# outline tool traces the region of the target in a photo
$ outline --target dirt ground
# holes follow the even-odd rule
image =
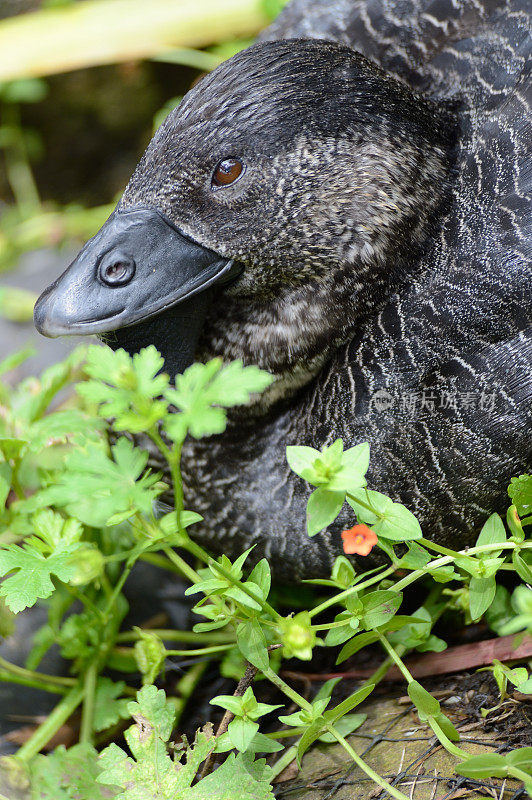
[[[361,709],[368,714],[367,720],[349,740],[354,749],[366,759],[367,763],[412,800],[453,800],[457,798],[490,797],[511,800],[528,796],[517,782],[498,779],[482,781],[465,778],[454,773],[455,759],[441,747],[428,727],[420,721],[408,697],[397,686],[389,690],[394,696],[383,695],[365,703]],[[502,707],[483,718],[481,708],[492,708],[498,704],[498,694],[494,680],[485,673],[461,674],[425,684],[439,699],[443,709],[461,733],[460,747],[472,755],[490,752],[504,752],[512,748],[532,745],[532,696],[528,701],[521,695],[507,701]],[[312,749],[303,759],[302,771],[296,776],[276,784],[276,800],[371,800],[387,796],[358,768],[353,766],[348,754],[338,745],[320,745]],[[279,777],[289,778],[294,765]]]

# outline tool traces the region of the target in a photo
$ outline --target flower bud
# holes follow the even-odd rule
[[[100,551],[95,547],[91,545],[87,545],[73,553],[69,560],[69,565],[74,568],[73,574],[70,578],[69,583],[74,586],[81,586],[91,582],[98,578],[102,574],[104,567],[104,557]]]
[[[286,618],[282,621],[281,626],[284,647],[283,654],[286,658],[295,657],[304,660],[310,660],[312,656],[312,650],[316,642],[316,635],[312,629],[311,619],[308,611],[303,611],[293,617]]]

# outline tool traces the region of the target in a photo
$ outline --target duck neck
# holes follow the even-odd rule
[[[226,361],[240,359],[246,364],[256,365],[274,375],[275,381],[270,388],[253,403],[237,412],[238,417],[264,414],[277,404],[290,398],[317,375],[338,347],[350,340],[367,315],[375,312],[387,296],[386,286],[397,288],[388,271],[386,281],[377,277],[367,281],[351,264],[331,271],[327,277],[298,287],[285,288],[276,298],[270,298],[266,301],[245,301],[227,291],[215,299],[203,330],[196,356],[197,360],[205,361],[219,355]],[[395,272],[402,272],[398,262]]]

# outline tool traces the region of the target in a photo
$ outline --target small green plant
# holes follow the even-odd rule
[[[413,705],[443,746],[458,759],[462,773],[481,768],[484,775],[508,775],[530,784],[532,767],[527,748],[478,764],[459,744],[459,734],[434,697],[412,676],[403,657],[409,651],[444,650],[446,643],[433,633],[433,626],[448,606],[460,604],[475,621],[491,610],[496,632],[532,631],[532,590],[521,583],[511,596],[496,584],[496,573],[504,568],[527,582],[532,546],[524,531],[530,523],[531,476],[521,476],[512,482],[506,526],[496,513],[487,519],[474,546],[457,552],[424,538],[418,522],[408,509],[366,486],[369,448],[364,442],[345,450],[341,439],[320,451],[307,447],[289,447],[286,454],[292,469],[312,486],[306,522],[311,536],[332,523],[346,501],[352,509],[354,526],[343,534],[344,551],[364,554],[377,545],[388,560],[380,567],[358,572],[349,558],[338,556],[330,578],[308,582],[329,593],[290,613],[278,611],[272,598],[270,566],[264,558],[249,568],[250,549],[235,560],[211,557],[189,534],[202,517],[184,508],[180,464],[184,440],[223,432],[229,409],[265,389],[273,379],[261,370],[235,362],[224,366],[219,359],[190,367],[171,384],[159,354],[152,346],[131,357],[123,351],[94,346],[76,351],[62,363],[12,388],[3,377],[28,354],[15,355],[0,365],[0,606],[0,631],[9,636],[20,612],[39,603],[48,607],[48,621],[37,633],[25,668],[0,659],[0,679],[47,690],[59,696],[55,709],[18,751],[15,763],[30,775],[34,800],[62,789],[64,798],[104,798],[271,798],[271,779],[296,757],[300,761],[314,741],[339,743],[365,774],[398,800],[406,796],[371,768],[347,738],[366,718],[358,708],[393,664],[404,676]],[[123,589],[134,565],[142,559],[188,579],[187,595],[199,595],[194,610],[199,620],[192,631],[123,627],[128,608]],[[309,661],[316,647],[339,647],[338,663],[374,643],[381,647],[386,658],[370,679],[338,704],[332,700],[336,680],[326,682],[314,699],[307,700],[278,674],[275,655]],[[234,696],[216,696],[211,703],[225,709],[224,722],[215,735],[206,727],[190,747],[171,738],[208,660],[220,659],[245,673]],[[175,497],[176,510],[157,518],[153,503],[167,485],[149,469],[147,453],[131,442],[132,433],[148,437],[166,461]],[[155,685],[169,656],[198,657],[181,679],[176,696],[167,698]],[[75,710],[81,708],[79,745],[44,756],[39,754]],[[257,672],[274,685],[297,710],[259,702],[250,683]],[[70,675],[62,678],[37,671],[42,657],[53,644],[70,663]],[[129,715],[135,722],[125,733],[129,753],[113,743],[98,755],[100,736],[110,738]],[[528,675],[494,664],[502,693],[508,680],[528,692]],[[416,584],[425,600],[413,614],[401,614],[404,589]],[[281,726],[266,733],[260,727],[264,716],[277,717]],[[271,769],[256,755],[284,751]],[[74,383],[77,395],[58,402],[59,392]],[[129,680],[111,680],[111,668],[130,676]],[[212,773],[213,761],[226,758]]]

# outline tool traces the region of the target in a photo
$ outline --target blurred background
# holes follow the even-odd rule
[[[37,353],[21,367],[22,374],[32,374],[64,356],[76,342],[72,340],[47,340],[35,333],[32,323],[32,308],[37,295],[66,268],[82,244],[96,232],[113,208],[152,135],[194,81],[227,58],[252,43],[256,34],[278,14],[286,0],[0,0],[0,359],[30,343]]]

